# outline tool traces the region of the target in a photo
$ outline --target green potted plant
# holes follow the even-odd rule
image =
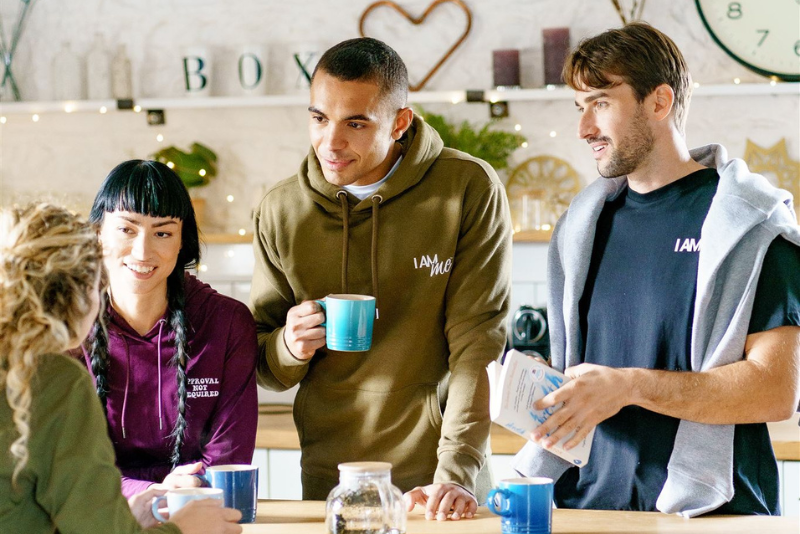
[[[498,171],[509,167],[508,159],[512,152],[518,148],[526,141],[525,137],[518,133],[499,130],[494,128],[498,121],[491,121],[479,127],[471,125],[467,120],[458,125],[451,123],[442,115],[428,112],[423,109],[419,109],[419,115],[438,132],[443,141],[445,146],[460,150],[485,161]]]
[[[162,162],[175,171],[189,190],[198,225],[202,225],[205,211],[205,199],[201,198],[194,194],[194,189],[208,185],[217,174],[217,154],[205,145],[195,142],[190,147],[188,153],[174,146],[170,146],[160,150],[151,155],[152,159]]]

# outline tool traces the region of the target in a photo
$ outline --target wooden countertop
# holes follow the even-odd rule
[[[701,517],[687,520],[675,515],[647,512],[625,512],[557,509],[553,511],[552,530],[553,534],[630,533],[646,534],[655,533],[721,533],[730,534],[741,533],[798,534],[798,517],[740,516],[717,516]],[[259,502],[256,524],[242,525],[244,534],[324,534],[326,530],[324,522],[325,503],[318,501],[276,501],[264,500]],[[469,520],[437,522],[424,520],[424,511],[418,506],[408,515],[407,534],[501,534],[500,519],[482,506],[475,517]]]
[[[256,442],[256,448],[299,450],[299,441],[292,417],[292,407],[288,405],[261,405],[260,409]],[[800,427],[798,427],[798,413],[792,418],[784,422],[768,424],[774,450],[778,460],[789,460],[800,461]],[[497,454],[514,454],[526,443],[523,438],[497,425],[492,425],[491,440],[492,453]]]

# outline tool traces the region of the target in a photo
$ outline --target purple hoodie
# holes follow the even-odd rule
[[[257,345],[254,321],[246,305],[221,294],[187,273],[185,280],[188,351],[187,374],[186,433],[181,452],[181,464],[202,461],[205,466],[252,462],[257,424],[257,394],[255,376]],[[173,331],[168,324],[168,312],[142,337],[119,315],[111,308],[109,326],[109,392],[107,398],[107,412],[110,436],[115,448],[117,465],[122,473],[122,492],[127,498],[164,479],[171,470],[170,459],[174,443],[170,436],[177,417],[177,390],[176,369],[170,363],[175,352]],[[89,353],[84,349],[84,361],[91,371]]]

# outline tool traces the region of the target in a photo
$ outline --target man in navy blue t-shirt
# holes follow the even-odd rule
[[[558,507],[624,510],[655,510],[692,516],[706,513],[779,514],[777,467],[765,422],[787,419],[798,407],[800,345],[800,234],[790,195],[750,172],[742,160],[729,160],[723,146],[712,145],[689,151],[683,134],[692,82],[681,53],[668,37],[645,23],[633,23],[582,42],[566,61],[563,78],[576,92],[580,138],[588,142],[602,178],[589,186],[574,201],[555,229],[549,259],[551,354],[555,366],[574,379],[536,404],[538,410],[564,403],[533,435],[514,461],[516,469],[526,475],[552,476],[556,481],[554,498]],[[570,449],[596,428],[589,463],[579,469],[544,451],[565,438]]]

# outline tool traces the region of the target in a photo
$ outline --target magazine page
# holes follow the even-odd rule
[[[490,383],[490,414],[492,421],[517,434],[529,439],[529,434],[562,406],[560,404],[545,410],[536,410],[532,407],[536,401],[565,384],[570,379],[562,373],[516,350],[510,350],[506,355],[504,363],[493,362],[487,367]],[[573,432],[548,450],[552,453],[580,467],[586,464],[589,458],[594,429],[579,445],[568,451],[563,448],[564,443],[572,437]]]

